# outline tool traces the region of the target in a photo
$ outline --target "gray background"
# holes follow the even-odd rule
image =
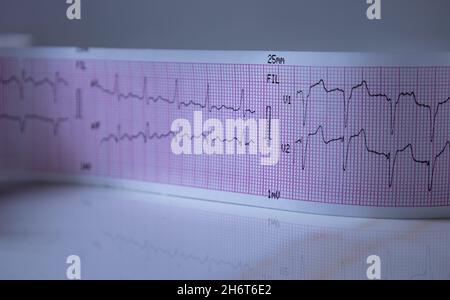
[[[450,39],[449,35],[450,23],[450,0],[382,0],[382,21],[369,21],[364,14],[367,7],[366,0],[307,0],[285,1],[247,0],[155,0],[82,0],[82,21],[70,21],[66,19],[65,13],[67,6],[64,0],[0,0],[0,32],[32,33],[37,45],[118,47],[129,48],[155,48],[269,50],[359,51],[450,50]]]

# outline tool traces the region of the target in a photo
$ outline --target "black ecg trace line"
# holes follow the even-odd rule
[[[435,169],[437,161],[447,148],[450,150],[450,141],[446,141],[442,149],[434,156],[432,160],[428,160],[418,159],[414,152],[413,145],[410,143],[401,148],[397,149],[393,152],[381,152],[370,148],[368,145],[365,129],[362,129],[357,133],[350,136],[346,145],[344,136],[342,136],[326,139],[323,127],[320,124],[314,132],[309,133],[304,137],[298,139],[294,142],[302,146],[301,153],[301,167],[304,171],[306,163],[306,157],[308,153],[308,148],[310,143],[310,139],[316,135],[320,136],[322,143],[326,145],[337,142],[342,142],[342,154],[343,158],[342,167],[343,171],[347,171],[349,157],[350,147],[354,139],[362,136],[365,149],[368,153],[383,157],[389,162],[388,181],[388,186],[392,187],[396,164],[399,155],[403,152],[409,151],[411,157],[413,162],[418,164],[422,164],[430,168],[428,172],[428,191],[432,190]]]
[[[214,110],[218,111],[225,110],[236,112],[242,111],[243,118],[249,113],[253,115],[256,111],[245,107],[245,93],[244,89],[241,89],[240,94],[239,106],[236,107],[223,104],[218,105],[210,104],[210,85],[206,84],[206,90],[204,98],[204,102],[197,102],[193,100],[185,101],[181,101],[179,95],[179,88],[178,79],[175,80],[175,86],[173,96],[173,98],[167,98],[160,95],[156,96],[148,95],[147,81],[147,77],[144,77],[143,84],[142,94],[138,94],[131,92],[127,92],[125,93],[120,91],[118,75],[116,73],[113,88],[109,89],[100,84],[97,79],[91,80],[91,87],[100,89],[103,92],[109,95],[116,97],[118,101],[125,99],[137,99],[145,102],[147,105],[151,102],[155,103],[159,101],[165,102],[169,104],[176,104],[177,108],[195,106],[205,109],[205,108],[210,112]]]
[[[306,123],[308,106],[308,105],[312,90],[317,86],[321,86],[326,93],[331,93],[338,92],[342,94],[342,98],[344,105],[344,127],[348,127],[348,117],[349,109],[348,111],[349,103],[353,96],[354,91],[359,88],[363,87],[369,97],[374,98],[381,98],[390,105],[390,130],[391,136],[394,132],[397,112],[397,107],[403,97],[411,97],[416,106],[427,110],[429,115],[430,129],[430,141],[433,142],[435,131],[435,124],[439,109],[443,105],[450,103],[450,96],[438,103],[433,114],[432,106],[418,102],[415,92],[400,92],[395,100],[389,98],[386,94],[380,93],[372,93],[369,88],[367,82],[363,79],[359,84],[352,86],[348,99],[346,98],[344,89],[338,88],[334,88],[330,89],[326,87],[324,80],[320,79],[319,81],[309,86],[307,95],[303,90],[298,90],[296,94],[301,98],[303,111],[302,122],[304,127]]]
[[[59,83],[65,86],[69,85],[67,81],[61,77],[59,71],[55,72],[54,78],[53,80],[48,77],[44,77],[41,79],[35,79],[33,76],[27,75],[25,70],[22,71],[20,76],[13,75],[7,78],[0,77],[0,82],[2,85],[6,85],[14,83],[18,86],[19,90],[20,99],[24,99],[24,88],[27,83],[32,84],[35,88],[44,85],[48,85],[51,89],[54,103],[57,101],[58,85]]]
[[[68,118],[65,117],[53,118],[48,117],[35,114],[27,114],[22,117],[8,114],[0,114],[0,119],[2,119],[18,123],[21,133],[25,132],[28,120],[29,121],[38,121],[43,122],[49,124],[51,124],[53,129],[53,133],[55,136],[58,134],[58,130],[60,125],[61,124],[68,121]]]

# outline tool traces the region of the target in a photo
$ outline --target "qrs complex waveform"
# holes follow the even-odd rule
[[[15,75],[11,75],[4,78],[0,75],[0,85],[8,85],[15,84],[19,90],[20,99],[24,100],[24,90],[26,85],[29,84],[35,87],[47,86],[51,89],[53,102],[56,102],[58,95],[58,85],[68,86],[68,82],[65,79],[61,77],[59,72],[57,70],[52,77],[45,77],[38,79],[32,76],[27,74],[26,70],[22,70],[20,73],[20,76]]]
[[[256,111],[249,108],[245,108],[245,92],[243,88],[240,91],[239,105],[236,107],[231,105],[219,104],[221,105],[210,104],[210,84],[206,84],[204,100],[203,102],[192,100],[180,100],[178,93],[178,79],[175,79],[175,86],[172,99],[160,95],[156,96],[152,96],[148,95],[148,85],[147,77],[144,77],[143,82],[142,92],[140,95],[132,92],[121,92],[119,86],[119,77],[116,73],[115,77],[113,89],[108,89],[101,85],[97,79],[91,80],[91,87],[96,88],[109,95],[116,97],[118,101],[125,99],[135,99],[143,101],[147,104],[154,103],[161,101],[170,104],[175,104],[178,109],[185,107],[193,106],[202,109],[206,108],[209,111],[229,110],[235,112],[242,112],[243,118],[248,114],[254,114]]]
[[[336,142],[340,142],[342,145],[342,170],[346,171],[349,160],[352,142],[357,138],[362,137],[365,149],[368,153],[383,157],[388,161],[387,183],[391,188],[393,180],[393,176],[395,169],[398,156],[405,151],[410,155],[411,159],[414,163],[428,167],[428,190],[431,191],[433,184],[434,170],[439,157],[444,154],[446,149],[450,150],[450,141],[445,142],[443,148],[430,160],[425,160],[417,158],[414,152],[412,144],[408,144],[401,148],[394,151],[393,153],[389,152],[386,153],[375,150],[369,148],[365,131],[363,128],[357,133],[350,136],[346,145],[345,140],[343,136],[327,139],[325,137],[323,127],[319,126],[316,131],[310,133],[305,137],[294,141],[302,146],[301,165],[303,171],[305,168],[305,163],[308,152],[308,146],[310,142],[310,138],[319,135],[324,144],[328,144]]]
[[[160,139],[176,135],[176,131],[169,130],[163,133],[154,132],[150,132],[150,126],[148,121],[145,126],[145,130],[134,133],[122,133],[121,125],[117,125],[117,133],[112,133],[102,138],[101,138],[100,142],[103,143],[111,141],[118,143],[125,140],[130,141],[141,139],[145,143],[146,143],[154,139]]]
[[[146,143],[152,140],[160,140],[166,138],[175,138],[176,140],[180,140],[186,137],[192,140],[197,139],[206,140],[209,144],[217,141],[229,143],[235,142],[241,145],[247,146],[256,142],[250,138],[246,138],[244,137],[240,139],[236,136],[229,138],[221,138],[216,135],[213,135],[214,130],[207,130],[197,135],[193,134],[189,135],[184,134],[180,135],[181,131],[180,129],[176,130],[168,130],[164,132],[151,132],[151,127],[149,122],[146,122],[145,126],[145,130],[141,130],[134,133],[126,132],[122,132],[122,127],[119,123],[117,127],[116,133],[111,133],[101,138],[100,142],[103,143],[114,141],[116,144],[125,141],[132,142],[136,140],[140,140]],[[271,120],[271,107],[267,106],[265,110],[266,112],[266,118],[268,121],[268,126],[267,135],[263,140],[271,140],[271,134],[270,124]]]
[[[23,116],[18,116],[7,114],[0,114],[0,121],[3,120],[13,122],[18,124],[20,132],[25,132],[28,123],[32,121],[44,123],[49,124],[52,129],[53,134],[57,136],[60,125],[68,121],[68,118],[65,117],[53,118],[48,117],[35,114],[27,114]]]
[[[322,67],[246,64],[191,63],[88,60],[82,62],[69,60],[35,59],[43,66],[48,65],[40,76],[28,76],[26,63],[0,68],[0,123],[9,122],[18,126],[1,126],[0,140],[11,145],[23,145],[26,135],[17,134],[32,131],[35,136],[43,135],[40,145],[47,144],[49,156],[41,159],[52,163],[52,173],[58,165],[63,173],[96,175],[104,177],[121,178],[261,196],[269,202],[280,198],[324,203],[371,206],[450,206],[450,67]],[[231,136],[226,132],[228,120],[239,120],[248,125],[254,120],[256,130],[253,135],[248,130],[239,135],[236,130]],[[214,146],[233,150],[245,146],[244,153],[222,151],[206,154],[197,148]],[[38,89],[40,96],[55,100],[44,102],[34,101],[30,104],[20,100]],[[170,125],[177,119],[193,126],[187,132]],[[176,153],[170,148],[174,144],[190,149],[188,153]],[[260,157],[274,156],[273,164],[263,166]],[[206,126],[208,120],[223,126],[222,131]],[[39,124],[47,125],[54,134],[50,138],[45,133],[47,129]],[[255,155],[249,155],[251,149],[258,149]]]
[[[241,145],[247,146],[251,144],[256,143],[251,139],[243,140],[235,136],[235,137],[227,139],[228,138],[221,138],[216,136],[212,136],[213,130],[204,131],[198,135],[190,134],[191,135],[181,134],[180,136],[180,130],[175,131],[169,130],[166,132],[150,132],[150,127],[148,122],[145,126],[145,131],[139,131],[135,133],[130,133],[128,132],[122,133],[121,127],[120,123],[117,127],[117,131],[101,138],[100,143],[106,143],[112,141],[114,141],[116,144],[124,141],[132,142],[138,140],[140,140],[146,143],[153,140],[159,140],[167,138],[173,138],[177,141],[186,138],[191,139],[189,140],[200,139],[208,143],[212,143],[216,141],[230,143],[235,142]]]
[[[435,121],[441,106],[448,104],[450,105],[450,96],[438,102],[434,111],[430,105],[419,103],[417,99],[414,91],[406,92],[400,92],[397,97],[393,99],[382,93],[372,93],[369,88],[367,83],[364,79],[359,83],[351,88],[349,97],[347,98],[344,90],[340,88],[334,88],[328,89],[325,84],[324,80],[321,79],[309,87],[308,92],[305,98],[303,90],[298,90],[296,94],[300,96],[303,107],[303,126],[304,126],[307,118],[308,104],[312,89],[320,85],[326,93],[334,93],[336,92],[342,94],[342,98],[344,115],[344,127],[347,127],[348,121],[348,112],[347,108],[353,96],[355,90],[363,88],[364,90],[370,98],[379,99],[388,103],[389,103],[389,108],[391,135],[394,133],[397,109],[398,105],[403,97],[410,98],[412,102],[417,108],[426,110],[429,114],[430,130],[430,140],[433,141],[435,126]]]

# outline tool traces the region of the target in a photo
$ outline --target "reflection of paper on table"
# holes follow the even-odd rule
[[[80,255],[82,279],[120,278],[201,279],[366,279],[367,256],[378,255],[381,261],[381,279],[450,279],[450,220],[384,220],[323,216],[196,200],[109,188],[31,183],[17,183],[0,183],[0,278],[48,278],[63,279],[65,275],[65,260],[68,255]]]
[[[0,48],[8,48],[27,47],[32,46],[33,42],[33,38],[30,34],[12,33],[8,33],[4,34],[0,34]]]

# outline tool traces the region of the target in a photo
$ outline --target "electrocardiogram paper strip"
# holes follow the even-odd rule
[[[408,66],[390,65],[293,65],[278,57],[256,63],[226,63],[189,60],[184,62],[160,59],[134,60],[83,57],[74,51],[74,57],[56,58],[3,56],[0,61],[0,167],[5,170],[19,169],[60,174],[87,175],[190,187],[259,196],[269,202],[287,199],[313,203],[375,207],[435,207],[450,206],[450,70],[449,64]],[[257,134],[226,132],[229,120],[238,120],[247,125],[254,121],[258,130]],[[174,129],[173,122],[180,119],[195,125],[190,130]],[[173,142],[190,151],[179,154],[172,152]],[[194,147],[214,147],[217,152],[209,154]],[[261,144],[271,145],[271,153],[260,153]],[[206,125],[208,119],[224,126],[220,129]],[[267,155],[273,155],[269,163],[261,163]],[[202,122],[199,131],[195,121]]]

